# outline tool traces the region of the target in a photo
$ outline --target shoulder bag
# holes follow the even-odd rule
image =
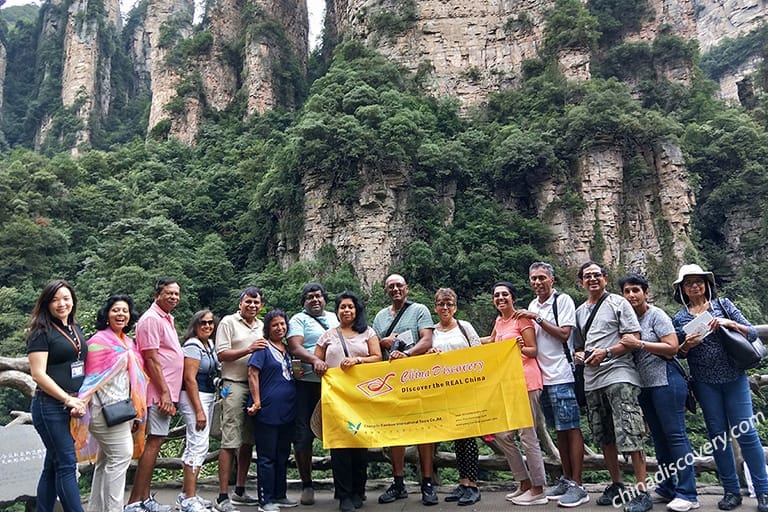
[[[397,325],[403,314],[408,307],[414,303],[411,301],[405,301],[404,305],[398,312],[394,319],[381,338],[385,338],[391,335]],[[402,351],[407,350],[410,346],[404,346],[404,343],[398,343],[399,340],[396,340],[393,344],[391,350],[397,350]],[[391,351],[385,350],[382,352],[386,352],[386,355],[383,359],[388,359],[389,353]],[[383,357],[385,354],[382,354]]]
[[[728,357],[729,363],[735,368],[739,370],[745,370],[759,366],[766,353],[765,347],[762,341],[758,336],[754,342],[750,342],[740,331],[728,329],[722,326],[718,326],[718,333]],[[733,320],[724,305],[722,300],[718,298],[718,302],[722,311],[729,320]]]
[[[584,364],[579,364],[575,366],[574,374],[575,378],[575,391],[577,402],[581,408],[587,405],[586,397],[584,377]],[[580,348],[584,348],[589,330],[600,307],[609,294],[605,292],[595,305],[591,312],[583,329],[579,326],[578,316],[576,320],[577,326],[577,334],[581,336]],[[566,345],[565,349],[567,354],[568,350]]]
[[[693,414],[696,414],[697,402],[693,390],[692,379],[682,364],[676,356],[668,360],[662,357],[666,361],[674,366],[678,372],[680,372],[687,384],[687,395],[685,405],[686,409]]]
[[[471,347],[471,343],[465,328],[461,325],[461,321],[457,319],[457,325],[459,329],[466,341],[468,346]]]
[[[129,398],[108,404],[104,404],[98,392],[94,393],[101,404],[103,416],[108,427],[112,427],[134,419],[137,417],[137,412],[130,397]]]

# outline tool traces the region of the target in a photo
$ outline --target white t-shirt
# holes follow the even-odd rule
[[[534,323],[538,348],[537,359],[542,372],[543,384],[546,386],[574,382],[573,371],[565,355],[564,346],[561,340],[548,333],[539,325]],[[529,305],[528,310],[537,314],[547,321],[561,327],[569,326],[575,329],[575,305],[571,297],[566,294],[560,294],[557,298],[558,313],[556,322],[553,307],[556,290],[553,289],[553,293],[542,305],[536,297]],[[572,346],[569,342],[568,350],[572,352]]]
[[[481,343],[477,334],[473,326],[469,322],[461,320],[457,320],[464,329],[469,339],[466,338],[458,326],[448,331],[440,331],[438,328],[439,324],[436,324],[433,333],[432,346],[444,352],[465,348],[472,346],[479,346]]]

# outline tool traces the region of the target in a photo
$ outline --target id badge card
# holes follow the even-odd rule
[[[71,378],[78,378],[84,376],[84,362],[80,361],[76,361],[71,364]]]

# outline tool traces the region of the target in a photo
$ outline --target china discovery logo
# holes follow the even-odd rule
[[[391,372],[383,377],[377,377],[361,383],[356,387],[368,397],[372,398],[384,395],[394,390],[394,388],[387,383],[388,380],[395,376],[395,373]]]

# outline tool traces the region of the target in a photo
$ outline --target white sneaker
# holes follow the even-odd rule
[[[526,491],[522,491],[520,487],[518,487],[518,489],[511,493],[506,494],[505,499],[510,502],[515,498],[523,494]]]
[[[203,504],[202,500],[198,499],[197,500],[197,496],[192,496],[194,497],[187,498],[182,501],[180,510],[183,512],[207,512],[208,509]]]
[[[183,492],[178,494],[175,504],[176,510],[181,510],[183,501],[188,498],[186,496]],[[208,509],[212,508],[212,501],[205,499],[198,495],[193,496],[193,498],[199,501],[204,507]]]
[[[268,504],[259,505],[258,509],[259,511],[260,512],[277,512],[281,509],[280,508],[276,503],[266,503]]]
[[[687,512],[693,509],[697,509],[701,506],[698,501],[690,501],[680,498],[675,498],[666,505],[666,509],[676,512]]]
[[[239,512],[239,510],[235,508],[229,499],[226,499],[221,502],[216,501],[213,506],[213,510],[220,512]]]
[[[535,505],[546,505],[549,501],[544,492],[536,495],[532,494],[530,489],[520,495],[516,497],[512,498],[511,502],[516,505],[526,506]]]

